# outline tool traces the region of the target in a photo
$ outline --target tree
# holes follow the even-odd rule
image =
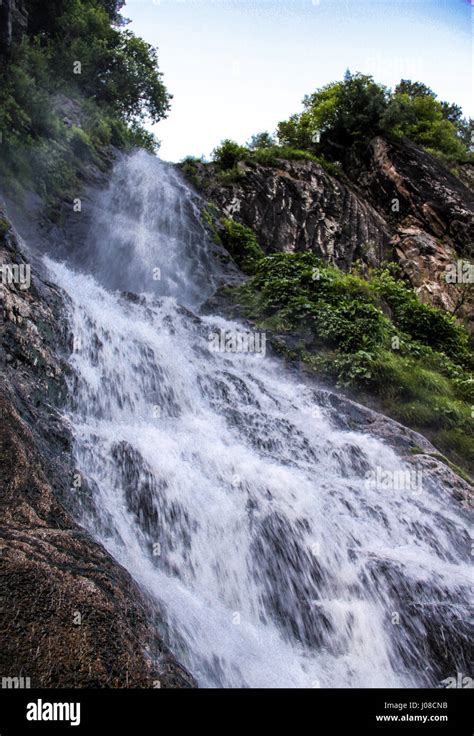
[[[158,64],[157,50],[142,39],[137,37],[131,31],[112,27],[109,13],[118,12],[122,2],[99,3],[92,0],[68,0],[68,10],[57,22],[57,37],[51,45],[53,50],[52,67],[68,81],[78,86],[82,92],[115,111],[126,123],[138,125],[147,118],[156,123],[168,113],[171,99],[163,83]],[[76,62],[80,63],[79,74],[75,67]]]
[[[426,96],[429,95],[436,99],[436,94],[431,89],[421,82],[413,82],[410,80],[402,79],[396,87],[394,91],[394,95],[402,94],[407,95],[412,100],[418,97]]]
[[[140,122],[147,118],[152,122],[157,122],[165,116],[170,107],[170,97],[162,81],[162,75],[159,71],[158,64],[157,50],[142,39],[136,36],[129,30],[117,32],[111,53],[109,69],[102,95],[105,100],[115,107],[127,122]]]
[[[289,146],[295,149],[307,150],[311,150],[313,143],[312,139],[314,136],[314,124],[311,119],[311,117],[306,111],[298,115],[293,115],[286,121],[281,121],[277,127],[277,134],[278,140],[281,145]]]
[[[383,86],[376,84],[371,76],[359,74],[353,75],[347,70],[344,80],[327,85],[303,99],[304,111],[298,116],[294,116],[278,125],[278,135],[280,142],[301,148],[329,152],[333,148],[349,146],[357,141],[370,138],[382,131],[381,121],[388,104],[388,92]]]
[[[423,83],[402,79],[393,92],[376,83],[371,76],[358,73],[352,74],[348,69],[342,82],[330,83],[303,99],[303,112],[279,123],[277,132],[280,143],[332,157],[339,158],[338,149],[345,148],[368,141],[376,135],[395,136],[405,136],[436,153],[440,153],[452,160],[463,160],[472,146],[473,122],[463,119],[461,107],[437,100],[435,93]]]
[[[472,153],[474,153],[474,119],[470,118],[462,121],[459,132],[461,141],[466,148]]]
[[[273,137],[267,132],[261,132],[251,136],[251,137],[247,144],[248,148],[252,150],[258,150],[262,149],[269,148],[275,145],[275,141]]]
[[[352,75],[348,72],[337,97],[336,125],[343,138],[346,133],[353,140],[359,140],[376,135],[384,131],[381,121],[388,104],[388,93],[385,87],[374,82],[372,76],[359,74]]]
[[[28,0],[27,6],[28,16],[28,32],[32,35],[43,33],[50,35],[54,34],[57,28],[57,20],[62,17],[71,4],[70,0],[50,0],[46,3],[42,0]]]
[[[453,123],[456,127],[462,124],[463,118],[463,113],[461,107],[453,103],[441,102],[443,117],[447,120]]]
[[[456,104],[438,100],[436,94],[428,87],[422,83],[402,79],[395,89],[392,99],[393,107],[403,111],[396,124],[400,127],[401,132],[414,140],[449,155],[462,157],[463,151],[458,144],[460,142],[465,154],[471,145],[470,137],[471,129],[468,121],[463,116],[462,108]],[[450,124],[443,124],[442,120]]]
[[[456,106],[438,101],[435,94],[430,90],[420,83],[412,83],[405,80],[403,85],[398,85],[389,105],[387,120],[392,125],[388,129],[393,135],[403,135],[431,150],[439,152],[454,159],[463,157],[466,153],[466,147],[460,139],[459,119],[458,115],[462,111]],[[398,111],[394,119],[390,120],[390,113],[394,110]]]
[[[125,0],[99,0],[100,3],[104,8],[113,22],[118,22],[120,18],[120,12],[125,4]]]
[[[228,170],[233,168],[241,160],[247,156],[247,149],[241,146],[237,143],[229,139],[225,139],[221,143],[212,153],[212,160],[218,164],[223,170]]]
[[[75,0],[42,0],[27,0],[28,24],[28,30],[29,34],[34,35],[42,33],[52,36],[60,34],[61,25],[58,21],[69,14],[74,8]],[[82,0],[82,4],[84,8],[96,8],[105,11],[110,21],[114,23],[120,23],[120,11],[125,4],[125,0]]]

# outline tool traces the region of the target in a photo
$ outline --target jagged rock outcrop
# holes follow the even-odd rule
[[[469,319],[474,313],[474,298],[468,282],[446,278],[449,271],[472,261],[474,237],[474,195],[467,185],[473,178],[469,166],[462,167],[462,179],[455,176],[437,159],[408,140],[389,142],[378,136],[362,151],[349,150],[343,163],[345,174],[337,179],[316,163],[308,160],[282,161],[272,166],[240,162],[238,168],[240,175],[235,181],[225,182],[220,178],[215,164],[196,164],[196,178],[205,195],[223,214],[251,227],[265,252],[309,250],[346,270],[357,259],[372,266],[384,261],[397,261],[423,301]]]
[[[364,155],[359,157],[349,154],[346,170],[348,174],[367,198],[395,230],[403,231],[405,227],[417,227],[422,231],[451,245],[457,254],[467,256],[474,241],[474,194],[436,158],[408,140],[390,142],[378,136],[364,149]]]
[[[386,221],[392,234],[393,254],[423,301],[439,306],[449,311],[472,316],[474,305],[472,294],[460,294],[464,284],[473,283],[447,280],[448,270],[460,261],[472,262],[474,252],[474,193],[467,185],[469,181],[469,167],[464,168],[464,181],[454,175],[437,159],[408,140],[389,142],[379,137],[370,142],[361,158],[350,154],[346,168],[349,176]],[[458,303],[461,296],[466,300],[461,310]]]
[[[2,642],[0,664],[2,678],[29,677],[31,687],[193,687],[193,680],[168,651],[157,632],[157,610],[144,596],[126,571],[74,521],[72,512],[75,493],[87,493],[87,488],[74,489],[75,470],[72,459],[70,431],[58,410],[66,395],[66,364],[60,356],[67,351],[68,327],[64,317],[64,295],[29,268],[20,251],[17,239],[0,209],[0,264],[22,266],[14,275],[13,284],[3,275],[1,280],[0,381],[0,569]]]
[[[206,188],[206,196],[217,205],[224,214],[251,227],[256,232],[260,244],[265,252],[312,250],[316,255],[335,263],[342,268],[350,268],[354,260],[361,258],[374,265],[390,255],[390,233],[383,219],[370,204],[360,197],[344,183],[331,176],[318,164],[307,160],[289,161],[281,160],[275,168],[253,163],[239,163],[240,181],[223,186],[216,177],[216,167],[212,165],[198,165],[198,175]]]

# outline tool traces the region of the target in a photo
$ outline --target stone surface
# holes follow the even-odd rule
[[[459,261],[472,263],[474,254],[474,196],[472,188],[472,167],[467,165],[458,169],[463,178],[454,176],[441,162],[408,140],[390,143],[381,138],[375,138],[358,160],[350,159],[346,165],[348,175],[386,221],[392,235],[393,255],[423,301],[472,320],[474,313],[474,299],[472,283],[453,283],[447,280],[447,269]]]
[[[472,166],[468,165],[459,168],[460,178],[455,176],[437,159],[409,141],[389,142],[378,136],[361,152],[348,151],[342,164],[346,175],[337,180],[318,164],[307,160],[281,161],[276,166],[264,166],[251,162],[238,164],[240,175],[236,182],[222,183],[215,164],[197,164],[197,178],[202,184],[206,196],[225,215],[252,228],[265,252],[310,251],[347,271],[357,259],[371,267],[386,261],[396,261],[424,303],[441,307],[471,323],[474,315],[474,299],[472,283],[453,283],[446,279],[447,269],[459,263],[473,263],[474,225],[474,203]]]
[[[242,177],[240,181],[227,185],[221,185],[215,176],[216,172],[214,165],[204,165],[200,167],[200,174],[207,185],[206,195],[228,216],[252,228],[256,233],[260,244],[265,252],[286,251],[312,251],[317,255],[344,268],[349,268],[355,259],[362,258],[375,265],[383,258],[388,257],[390,236],[383,219],[373,208],[346,185],[331,176],[319,165],[310,161],[281,161],[275,168],[252,163],[241,167]]]

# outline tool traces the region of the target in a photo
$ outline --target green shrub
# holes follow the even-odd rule
[[[223,244],[232,256],[241,269],[248,273],[255,272],[258,263],[264,254],[256,239],[255,235],[252,230],[229,219],[223,219],[221,223],[223,227],[223,231],[221,235],[221,240]]]
[[[412,339],[428,345],[433,349],[451,356],[459,361],[464,362],[469,359],[468,348],[468,336],[466,332],[455,320],[452,316],[440,309],[421,303],[413,291],[402,281],[396,279],[387,272],[382,272],[374,281],[374,288],[391,309],[393,322],[401,331],[408,334]]]
[[[241,304],[245,314],[261,328],[279,334],[274,346],[287,357],[297,358],[315,372],[350,390],[363,401],[376,402],[381,410],[430,437],[460,465],[471,470],[472,447],[468,438],[472,432],[472,409],[474,393],[474,381],[468,370],[470,363],[467,334],[452,318],[441,310],[422,304],[405,282],[395,277],[393,268],[376,269],[364,279],[357,272],[345,273],[307,253],[277,253],[266,256],[256,255],[248,265],[242,257],[236,261],[252,276],[246,284],[229,290],[230,296]],[[279,339],[286,334],[291,337],[291,351]],[[462,447],[470,448],[467,455],[462,455]]]
[[[75,126],[71,127],[70,143],[72,151],[77,157],[90,157],[93,153],[93,149],[91,140],[87,133],[80,128]]]
[[[0,240],[4,240],[10,228],[10,225],[8,221],[2,218],[0,218]]]
[[[194,157],[188,156],[181,162],[180,167],[183,174],[188,181],[197,189],[202,188],[202,183],[200,178],[198,174],[197,164],[203,161],[202,159],[198,159]]]
[[[230,139],[225,139],[212,153],[212,160],[219,165],[222,169],[226,171],[235,167],[238,162],[246,158],[248,150]]]
[[[267,145],[253,145],[247,148],[227,139],[212,152],[212,160],[217,164],[221,171],[218,177],[222,184],[237,181],[242,177],[242,173],[238,171],[237,166],[239,162],[257,163],[264,166],[275,167],[283,160],[291,161],[308,160],[318,164],[330,175],[339,178],[345,176],[339,164],[326,160],[323,155],[318,156],[308,150],[298,149],[288,145],[278,145],[269,141]],[[185,167],[187,158],[181,164]]]
[[[243,173],[235,166],[231,168],[219,171],[216,178],[219,184],[224,186],[227,185],[237,183],[243,179]]]

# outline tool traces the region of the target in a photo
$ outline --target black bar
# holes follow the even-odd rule
[[[368,733],[395,734],[455,734],[459,736],[472,736],[472,689],[369,690],[365,689],[259,690],[190,690],[72,690],[0,689],[0,736],[21,736],[31,734],[129,734],[137,736],[148,733],[152,736],[170,732],[182,732],[182,728],[217,728],[224,733],[241,729],[243,736],[259,727],[264,734],[286,730],[293,736],[304,734],[309,736]],[[26,714],[37,715],[39,700],[41,715],[49,715],[49,703],[80,703],[80,723],[72,726],[69,721],[27,720]],[[59,709],[55,715],[77,719],[76,705],[73,710]],[[420,716],[427,717],[425,722],[420,721]],[[391,718],[383,721],[376,716]]]

